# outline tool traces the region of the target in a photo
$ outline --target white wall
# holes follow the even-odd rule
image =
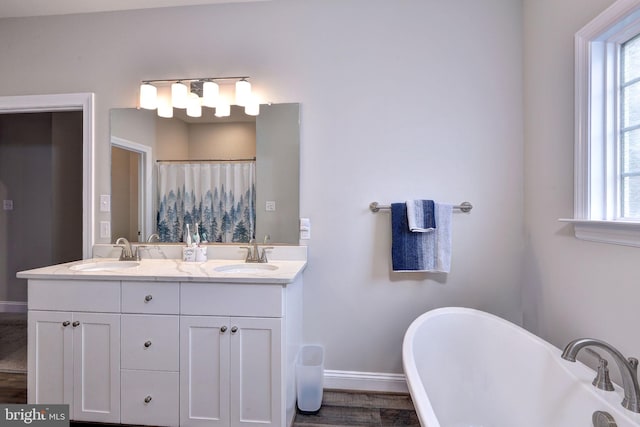
[[[327,369],[401,373],[401,341],[408,324],[419,314],[436,306],[457,305],[481,308],[520,322],[520,287],[523,246],[522,12],[519,0],[277,0],[265,2],[39,18],[0,20],[0,95],[79,92],[94,92],[96,121],[96,194],[109,194],[109,109],[135,106],[137,88],[141,79],[231,75],[251,75],[254,89],[271,102],[301,102],[301,215],[312,219],[309,265],[305,275],[305,340],[325,344]],[[475,205],[471,214],[455,214],[452,271],[449,275],[390,274],[390,219],[387,213],[371,214],[367,205],[374,200],[385,204],[409,198],[428,198],[455,203],[467,200]],[[109,219],[96,208],[96,221]]]
[[[525,136],[525,189],[527,242],[524,299],[525,325],[560,348],[572,339],[582,337],[600,338],[616,346],[627,356],[639,356],[640,348],[636,328],[640,321],[639,249],[635,248],[577,240],[570,225],[559,223],[556,219],[571,217],[573,212],[573,154],[574,142],[573,37],[576,32],[612,4],[614,0],[525,0],[525,115],[526,119]]]

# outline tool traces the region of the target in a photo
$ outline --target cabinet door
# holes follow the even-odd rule
[[[282,318],[230,318],[231,342],[231,367],[230,371],[231,427],[255,425],[279,427],[284,424],[284,420],[282,342]]]
[[[72,342],[72,314],[68,312],[51,312],[30,310],[28,316],[28,404],[69,404],[72,412],[73,388],[73,365]]]
[[[72,325],[73,331],[74,389],[74,408],[72,416],[74,420],[120,423],[120,314],[74,313]]]
[[[230,332],[229,319],[225,317],[201,316],[181,316],[180,321],[180,423],[181,427],[188,426],[200,427],[229,426],[229,336]]]

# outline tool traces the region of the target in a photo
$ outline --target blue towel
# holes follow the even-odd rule
[[[392,234],[392,270],[398,272],[450,272],[451,244],[451,225],[452,205],[435,203],[435,216],[439,226],[435,231],[424,233],[415,233],[409,230],[407,216],[406,203],[392,203],[391,208]]]
[[[408,227],[413,232],[428,232],[432,231],[436,228],[435,211],[435,205],[433,200],[408,200],[406,203],[407,209]]]

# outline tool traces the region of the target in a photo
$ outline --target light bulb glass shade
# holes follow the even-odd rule
[[[191,117],[201,117],[202,115],[201,101],[197,94],[193,93],[189,93],[186,111],[186,114]]]
[[[211,108],[215,108],[217,101],[218,103],[219,91],[219,86],[217,83],[210,81],[205,81],[203,84],[203,92],[202,105]]]
[[[245,105],[245,114],[253,116],[255,116],[259,115],[260,109],[260,105],[258,101],[254,99],[253,98],[250,102]]]
[[[243,79],[236,82],[235,87],[235,99],[236,105],[243,106],[250,102],[251,96],[251,84],[247,81]]]
[[[176,82],[171,85],[171,101],[174,108],[181,108],[183,109],[187,107],[188,94],[189,92],[188,87],[184,84],[180,82]]]
[[[215,109],[215,116],[218,117],[226,117],[230,116],[230,104],[227,103],[223,101],[219,102]]]
[[[157,88],[149,83],[143,83],[140,87],[140,95],[139,102],[140,108],[153,110],[157,108]]]
[[[171,100],[167,97],[162,98],[162,97],[158,99],[157,114],[159,117],[168,118],[172,118],[173,116],[173,107],[171,103]]]

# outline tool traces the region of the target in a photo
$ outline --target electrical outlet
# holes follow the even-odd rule
[[[103,212],[110,212],[110,195],[100,195],[100,211]]]
[[[3,200],[3,210],[13,210],[13,200]]]
[[[276,202],[274,201],[266,201],[265,210],[268,211],[276,211]]]

